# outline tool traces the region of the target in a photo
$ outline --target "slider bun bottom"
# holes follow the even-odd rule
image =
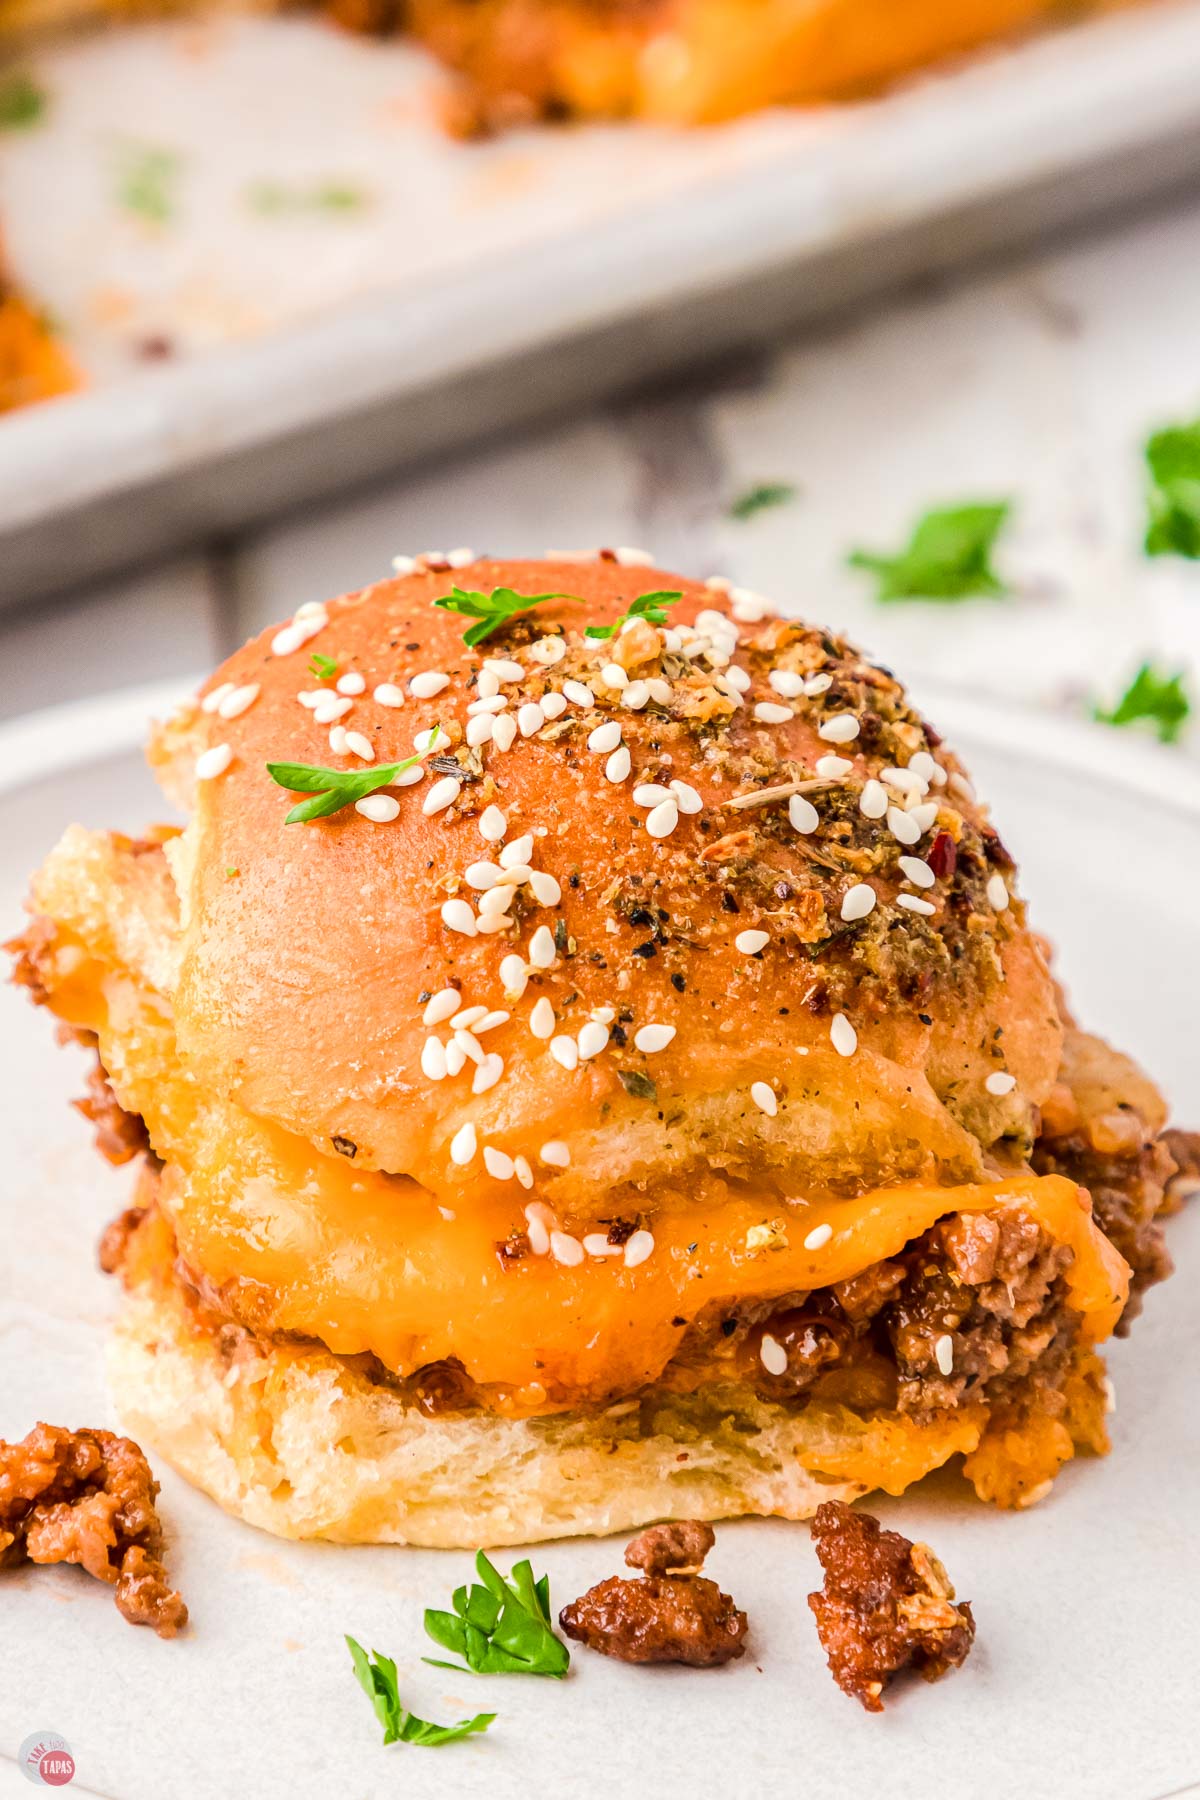
[[[981,1420],[955,1417],[921,1427],[886,1416],[866,1421],[839,1407],[792,1409],[765,1403],[748,1387],[728,1386],[688,1396],[652,1390],[604,1413],[511,1420],[480,1411],[429,1418],[321,1346],[272,1345],[232,1363],[222,1356],[213,1334],[198,1327],[175,1286],[155,1282],[130,1289],[109,1346],[109,1377],[124,1428],[234,1515],[279,1537],[456,1548],[515,1545],[575,1535],[627,1532],[653,1520],[771,1515],[803,1520],[826,1499],[852,1500],[880,1485],[895,1493],[979,1439]]]

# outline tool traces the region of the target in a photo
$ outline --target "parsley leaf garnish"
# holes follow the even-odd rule
[[[975,595],[1001,596],[1008,590],[990,563],[995,541],[1011,510],[1009,501],[971,503],[927,512],[914,527],[908,545],[893,557],[856,549],[848,557],[848,565],[873,572],[878,577],[877,602],[887,602],[916,598],[949,602]]]
[[[285,818],[285,823],[306,822],[332,814],[394,781],[398,775],[423,760],[421,754],[417,753],[399,762],[343,771],[312,765],[279,762],[266,764],[267,771],[278,785],[290,791],[309,793],[315,797],[294,807]],[[438,741],[439,729],[435,725],[427,749],[433,749]]]
[[[552,1629],[548,1576],[535,1581],[528,1559],[515,1564],[507,1581],[480,1550],[475,1562],[482,1586],[460,1587],[453,1595],[453,1612],[425,1611],[425,1631],[440,1646],[461,1656],[468,1670],[483,1674],[518,1672],[562,1678],[569,1668],[569,1651]],[[425,1658],[433,1666],[462,1671],[462,1665]]]
[[[464,634],[464,644],[473,647],[502,627],[518,613],[554,599],[576,600],[578,596],[555,592],[525,595],[507,587],[495,587],[489,595],[477,590],[464,590],[455,585],[450,594],[434,600],[435,606],[471,617],[477,621]]]
[[[1191,559],[1200,559],[1200,420],[1166,428],[1151,435],[1144,449],[1150,480],[1148,499],[1149,517],[1144,547],[1148,555],[1176,554]]]
[[[310,659],[309,667],[316,679],[323,681],[334,679],[337,673],[338,665],[335,659],[330,658],[319,653],[313,653]]]
[[[30,128],[42,118],[47,108],[48,97],[45,91],[29,73],[15,70],[0,80],[0,130],[17,130]]]
[[[361,210],[369,200],[366,191],[352,182],[330,178],[310,186],[290,186],[281,182],[261,181],[252,184],[246,194],[247,203],[255,211],[266,216],[319,212],[345,214]]]
[[[116,195],[119,206],[155,225],[166,225],[175,209],[177,181],[183,161],[175,151],[151,145],[127,144],[120,148]]]
[[[1118,727],[1142,721],[1151,722],[1161,742],[1172,743],[1177,740],[1191,710],[1190,701],[1183,684],[1184,672],[1178,671],[1169,676],[1157,673],[1148,662],[1142,665],[1115,707],[1109,711],[1096,706],[1093,715],[1098,721]]]
[[[350,1651],[356,1678],[370,1700],[376,1716],[383,1728],[385,1745],[400,1741],[427,1746],[436,1746],[486,1731],[497,1715],[491,1713],[481,1713],[451,1726],[441,1726],[420,1719],[405,1708],[399,1696],[396,1666],[393,1660],[373,1651],[370,1657],[354,1639],[347,1634],[345,1641]]]
[[[666,608],[682,598],[681,591],[660,590],[639,595],[632,603],[625,613],[610,626],[587,626],[584,634],[590,639],[611,639],[629,620],[644,619],[652,624],[660,626],[667,622]]]
[[[730,517],[740,521],[746,521],[762,511],[791,502],[796,496],[797,491],[794,485],[785,483],[763,483],[753,486],[733,500],[729,508]]]

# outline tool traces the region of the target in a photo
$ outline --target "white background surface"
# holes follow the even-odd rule
[[[116,1800],[313,1800],[535,1794],[721,1796],[804,1793],[806,1800],[918,1800],[949,1793],[976,1800],[1161,1800],[1200,1778],[1194,1683],[1200,1567],[1191,1551],[1200,1486],[1200,1413],[1193,1390],[1200,1326],[1192,1294],[1200,1253],[1200,1213],[1193,1209],[1170,1228],[1182,1275],[1152,1296],[1132,1339],[1111,1352],[1117,1397],[1111,1458],[1072,1464],[1044,1505],[1019,1516],[983,1508],[948,1474],[879,1509],[886,1521],[932,1541],[979,1620],[978,1646],[964,1669],[934,1688],[904,1684],[881,1719],[868,1717],[831,1685],[804,1601],[817,1573],[805,1528],[778,1522],[722,1526],[711,1568],[751,1616],[753,1653],[724,1671],[631,1670],[579,1651],[567,1682],[457,1677],[423,1667],[420,1616],[470,1573],[466,1554],[282,1544],[233,1521],[161,1467],[172,1570],[192,1608],[193,1627],[172,1644],[126,1626],[105,1591],[70,1569],[5,1573],[0,1651],[0,1791],[29,1792],[5,1756],[33,1729],[55,1728],[73,1745],[80,1790]],[[1036,920],[1062,944],[1061,965],[1083,1017],[1137,1053],[1166,1087],[1184,1123],[1200,1118],[1200,1048],[1182,986],[1195,966],[1194,888],[1200,877],[1200,787],[1169,757],[1123,751],[1124,740],[1067,743],[1079,775],[1061,763],[1056,727],[934,699],[932,713],[965,753],[1021,866]],[[0,1276],[0,1437],[23,1433],[32,1417],[111,1423],[99,1354],[112,1288],[94,1269],[94,1241],[129,1184],[96,1157],[66,1099],[80,1088],[82,1057],[54,1047],[50,1022],[10,988],[0,991],[0,1078],[6,1098],[0,1182],[0,1230],[9,1253]],[[134,828],[155,810],[151,780],[135,758],[106,755],[113,733],[96,723],[75,736],[86,765],[0,796],[0,831],[8,849],[0,882],[0,918],[15,919],[26,871],[69,818]],[[493,1708],[502,1715],[488,1737],[432,1751],[397,1745],[385,1752],[340,1640],[345,1629],[397,1659],[409,1704],[442,1720]],[[534,1564],[550,1572],[556,1606],[619,1567],[620,1543],[588,1541],[537,1550]],[[141,727],[133,705],[120,726],[126,740]]]

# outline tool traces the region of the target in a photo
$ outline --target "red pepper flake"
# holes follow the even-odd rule
[[[957,851],[955,842],[950,833],[944,831],[937,833],[926,859],[928,865],[936,877],[943,879],[953,876],[957,861]]]

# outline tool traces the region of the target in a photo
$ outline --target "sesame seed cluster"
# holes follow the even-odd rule
[[[999,947],[1012,927],[1011,860],[980,810],[966,776],[893,679],[838,636],[780,616],[763,597],[715,578],[689,623],[626,617],[609,636],[588,636],[589,612],[566,603],[517,613],[487,643],[381,679],[340,663],[328,684],[298,680],[293,704],[327,735],[330,758],[364,771],[384,755],[416,759],[381,788],[354,801],[335,829],[385,832],[410,807],[446,830],[445,854],[430,861],[427,886],[446,944],[446,980],[413,995],[413,1023],[423,1032],[419,1076],[425,1083],[467,1083],[474,1098],[503,1087],[512,1033],[521,1033],[565,1077],[609,1057],[629,1100],[656,1098],[656,1071],[684,1047],[677,998],[690,994],[697,957],[711,983],[717,957],[732,970],[781,958],[771,995],[825,1022],[831,1051],[851,1059],[873,1020],[902,1005],[918,1015],[948,986],[984,988],[1000,974]],[[545,820],[531,817],[527,779],[516,811],[505,797],[517,758],[549,749],[572,782],[573,803],[617,816],[628,839],[603,885],[583,884]],[[542,1199],[523,1205],[527,1251],[570,1266],[590,1257],[634,1267],[654,1253],[651,1232],[571,1235]],[[470,1119],[449,1140],[450,1165],[533,1191],[537,1167]],[[309,646],[335,645],[338,604],[304,607],[270,640],[271,657],[303,661]],[[262,684],[223,682],[200,702],[218,730],[256,705]],[[219,781],[238,759],[233,738],[209,742],[194,763],[197,784]],[[401,576],[460,571],[477,561],[468,550],[396,560]],[[675,1017],[655,1017],[633,981],[654,963]],[[747,1105],[772,1120],[781,1097],[769,1079],[748,1084]],[[548,1172],[570,1166],[571,1144],[554,1137],[536,1158]],[[455,942],[495,941],[460,977]],[[652,562],[642,551],[590,552],[632,570]],[[1014,1077],[997,1067],[985,1085],[997,1099],[1012,1091]]]

